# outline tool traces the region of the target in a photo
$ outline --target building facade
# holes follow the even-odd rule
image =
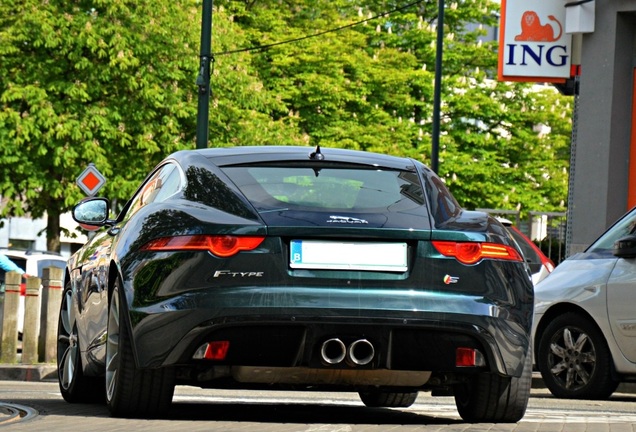
[[[10,218],[2,219],[2,225],[0,228],[0,249],[9,249],[28,250],[47,251],[47,245],[45,229],[47,224],[46,218],[34,219],[27,217],[14,217]],[[61,227],[68,231],[71,235],[62,234],[60,254],[64,257],[68,257],[83,245],[87,240],[86,232],[79,229],[77,224],[72,218],[69,212],[61,216],[60,223]]]
[[[568,216],[570,235],[569,254],[582,250],[597,238],[602,232],[636,203],[636,114],[635,110],[636,38],[636,0],[597,0],[589,2],[593,7],[593,31],[573,35],[575,42],[580,44],[580,58],[581,72],[578,78],[578,91],[573,128],[571,178]]]

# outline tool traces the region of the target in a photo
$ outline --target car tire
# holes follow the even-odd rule
[[[579,314],[570,312],[558,316],[552,320],[540,337],[537,356],[537,365],[545,384],[554,396],[561,398],[578,399],[607,399],[616,389],[619,382],[612,377],[612,358],[605,339],[594,323]]]
[[[506,377],[490,373],[480,373],[470,378],[468,382],[455,386],[455,399],[457,410],[464,421],[474,423],[482,422],[505,423],[515,423],[522,419],[525,414],[530,394],[532,374],[532,366],[531,353],[527,352],[521,377]]]
[[[89,403],[104,401],[104,380],[100,377],[88,377],[84,375],[81,358],[81,352],[77,326],[73,304],[73,293],[70,283],[67,283],[64,289],[58,320],[57,355],[57,363],[58,381],[61,394],[66,401],[72,403],[84,402]]]
[[[106,351],[106,402],[111,415],[115,417],[136,417],[151,418],[165,415],[171,405],[175,384],[175,376],[173,368],[141,369],[137,368],[134,360],[131,337],[121,289],[121,283],[118,279],[113,287],[109,304]]]
[[[359,397],[366,407],[379,407],[402,408],[411,406],[417,398],[419,392],[388,392],[380,390],[372,390],[374,391],[359,392]]]

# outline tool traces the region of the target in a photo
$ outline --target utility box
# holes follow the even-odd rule
[[[565,4],[566,11],[565,32],[569,34],[586,33],[592,33],[595,29],[595,0],[585,0],[581,1],[576,1]]]

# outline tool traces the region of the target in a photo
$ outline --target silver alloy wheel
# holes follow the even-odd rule
[[[587,385],[596,367],[597,357],[595,347],[587,333],[576,327],[570,326],[562,328],[562,332],[558,332],[553,335],[550,341],[550,350],[548,361],[551,373],[556,381],[564,388],[570,390],[576,390]]]
[[[75,325],[75,316],[72,303],[72,292],[67,290],[63,298],[64,303],[61,309],[60,317],[62,325],[59,331],[58,340],[58,349],[63,347],[63,354],[59,357],[60,379],[61,386],[65,389],[69,389],[75,377],[76,372],[77,358],[79,354],[78,347],[77,327]]]
[[[119,295],[117,286],[115,286],[111,297],[111,301],[109,311],[107,332],[106,355],[106,393],[108,401],[112,400],[116,388],[117,374],[119,367],[119,345],[120,323]]]

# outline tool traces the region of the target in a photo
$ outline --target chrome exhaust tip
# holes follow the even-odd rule
[[[346,355],[346,346],[340,339],[336,338],[332,338],[327,340],[322,344],[320,353],[322,358],[323,362],[329,365],[337,364],[341,362],[345,359]]]
[[[353,342],[349,347],[347,353],[347,359],[350,364],[357,366],[361,366],[369,364],[373,360],[375,353],[375,351],[372,343],[365,339],[361,339]]]

